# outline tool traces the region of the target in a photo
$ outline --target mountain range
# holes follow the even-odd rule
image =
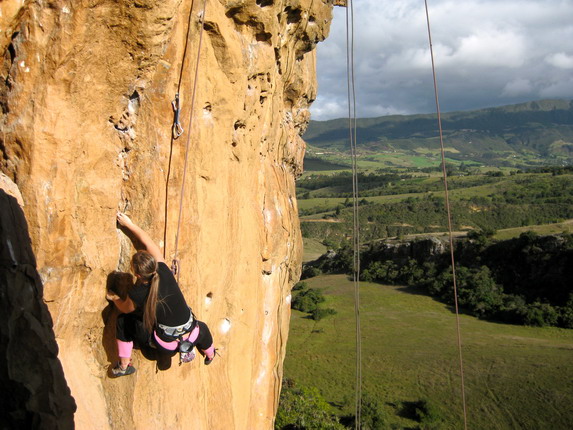
[[[533,163],[573,164],[573,100],[540,100],[519,104],[469,111],[450,112],[441,114],[444,144],[448,158],[461,161],[470,160],[495,165],[516,165],[516,159],[523,163],[529,160]],[[357,151],[363,153],[402,152],[421,154],[439,149],[440,145],[437,118],[437,114],[419,114],[415,115],[396,115],[356,120],[356,137]],[[321,151],[340,152],[349,152],[348,118],[323,121],[311,121],[303,137],[308,144],[308,158]]]

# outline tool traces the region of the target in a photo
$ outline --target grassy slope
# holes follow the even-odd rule
[[[511,228],[509,229],[502,229],[497,232],[494,237],[499,240],[505,240],[517,237],[522,233],[528,231],[533,231],[540,235],[544,235],[557,234],[565,232],[569,233],[573,233],[573,220],[566,220],[566,221],[558,223],[549,224],[533,226]]]
[[[328,249],[316,239],[308,238],[303,238],[304,252],[303,259],[303,263],[315,260],[325,253]]]
[[[462,314],[461,320],[469,429],[568,429],[573,421],[573,330],[550,328],[535,328],[488,323]],[[415,422],[394,415],[400,402],[426,398],[436,404],[445,420],[445,428],[462,428],[459,370],[456,344],[455,317],[444,305],[405,288],[361,283],[362,366],[363,390],[373,394],[383,403],[401,427],[415,427]],[[352,283],[341,275],[331,275],[306,280],[310,287],[323,288],[327,299],[326,306],[336,309],[338,313],[319,322],[304,318],[301,313],[293,310],[284,374],[304,385],[315,386],[321,390],[327,400],[341,404],[346,395],[353,402],[355,378],[355,331]]]

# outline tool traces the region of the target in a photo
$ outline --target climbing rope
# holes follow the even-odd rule
[[[200,58],[204,29],[206,5],[207,0],[204,0],[200,17],[200,29],[199,38],[196,56],[195,70],[189,114],[189,120],[184,162],[183,173],[181,184],[177,226],[175,238],[174,255],[172,261],[171,269],[179,282],[180,267],[180,263],[178,259],[178,248],[183,207],[186,178],[191,138],[192,124],[200,62]],[[189,16],[187,32],[177,91],[172,106],[174,110],[174,122],[172,130],[172,147],[174,140],[178,138],[184,131],[179,121],[180,110],[179,97],[182,82],[184,65],[189,41],[193,8],[193,3],[192,3]],[[168,199],[166,195],[166,218],[167,216],[167,203]],[[169,165],[171,167],[171,153]],[[170,171],[170,167],[169,168],[168,176]]]
[[[354,296],[356,351],[356,371],[355,394],[355,429],[360,429],[361,425],[362,385],[362,377],[360,309],[360,237],[358,205],[358,192],[356,138],[356,100],[354,70],[354,23],[353,4],[352,0],[348,0],[346,10],[346,31],[347,65],[348,111],[349,131],[349,135],[352,163],[352,184],[353,206],[353,276]]]
[[[443,179],[445,191],[445,201],[447,216],[452,271],[456,319],[457,337],[457,342],[459,357],[459,361],[461,384],[461,392],[463,411],[464,429],[467,430],[467,412],[465,394],[464,372],[462,350],[461,331],[460,324],[456,276],[454,250],[452,226],[452,219],[450,206],[445,157],[445,151],[443,139],[443,134],[439,101],[439,95],[435,67],[429,13],[427,0],[425,0],[426,17],[432,68],[434,89],[441,153]]]

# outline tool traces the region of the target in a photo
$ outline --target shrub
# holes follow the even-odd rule
[[[438,408],[427,400],[423,399],[415,403],[415,418],[420,424],[420,430],[437,430],[443,428],[443,420],[441,416]]]
[[[314,311],[319,303],[324,302],[324,297],[321,291],[312,288],[305,290],[301,290],[294,298],[292,302],[292,308],[300,311],[310,313]]]
[[[311,313],[311,318],[316,321],[318,321],[327,316],[336,314],[337,313],[334,309],[330,308],[322,308],[316,307]]]
[[[319,276],[323,273],[322,272],[319,268],[312,266],[304,266],[302,271],[301,278],[302,279],[306,279],[314,277]]]
[[[537,302],[528,306],[527,310],[527,314],[525,315],[524,322],[526,325],[543,327],[544,326],[552,326],[556,325],[559,319],[559,315],[557,311],[554,307],[549,304]]]
[[[360,423],[360,428],[364,430],[381,430],[389,428],[388,425],[388,418],[387,414],[378,400],[374,398],[367,393],[363,393],[361,400]],[[356,420],[356,416],[354,415],[343,417],[341,420],[348,428],[355,428]],[[347,398],[346,403],[350,402]]]
[[[296,291],[303,290],[307,288],[307,283],[303,281],[297,283],[293,286],[292,291]]]
[[[275,430],[300,430],[304,429],[311,430],[345,430],[344,426],[338,422],[338,419],[333,412],[331,407],[324,399],[316,388],[296,387],[293,381],[285,380],[283,386],[280,397],[279,405],[275,421]]]
[[[566,328],[573,328],[573,293],[569,295],[569,299],[565,306],[560,308],[559,317],[559,326]]]

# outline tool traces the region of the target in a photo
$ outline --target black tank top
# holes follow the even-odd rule
[[[180,289],[175,278],[170,270],[165,263],[159,262],[157,271],[159,275],[159,287],[158,300],[156,314],[157,323],[172,327],[183,325],[190,319],[190,310]],[[149,284],[137,283],[128,293],[136,307],[135,313],[142,315],[144,310],[149,292]]]

